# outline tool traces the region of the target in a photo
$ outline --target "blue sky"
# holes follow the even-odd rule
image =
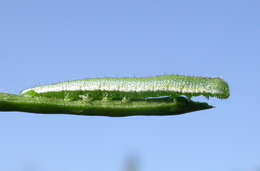
[[[62,115],[51,115],[29,114],[18,112],[0,113],[0,170],[17,171],[121,171],[128,156],[135,155],[140,163],[140,171],[191,171],[255,171],[260,167],[259,106],[259,80],[260,9],[260,0],[222,0],[216,1],[196,0],[172,1],[168,0],[156,1],[130,1],[104,0],[90,1],[76,0],[72,1],[50,0],[41,1],[25,0],[0,1],[0,57],[1,61],[0,74],[0,91],[17,94],[23,89],[39,85],[63,81],[96,77],[149,76],[164,74],[181,74],[199,76],[222,77],[230,84],[231,96],[228,100],[209,99],[209,103],[218,106],[211,110],[196,112],[184,115],[163,117],[137,117],[117,118]]]

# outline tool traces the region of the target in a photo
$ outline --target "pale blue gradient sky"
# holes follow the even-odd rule
[[[0,74],[0,92],[17,93],[23,89],[38,85],[70,80],[108,76],[150,76],[162,74],[179,74],[205,76],[220,76],[230,84],[231,98],[225,101],[210,99],[209,103],[218,106],[214,109],[177,116],[161,117],[139,117],[117,118],[62,115],[37,115],[18,112],[0,113],[0,170],[11,171],[120,171],[127,156],[133,154],[139,157],[142,171],[255,171],[260,165],[260,114],[259,107],[260,39],[260,0],[223,0],[215,1],[199,0],[195,1],[191,0],[176,1],[168,0],[157,1],[139,0],[124,1],[110,0],[83,1],[49,0],[42,1],[24,0],[0,1],[0,57],[1,61]]]

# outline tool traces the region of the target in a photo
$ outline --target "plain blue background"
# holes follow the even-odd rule
[[[260,0],[220,0],[216,1],[200,0],[184,0],[180,1],[166,0],[159,1],[137,0],[127,1],[107,0],[85,1],[47,0],[43,1],[27,0],[1,0],[0,5],[0,91],[17,94],[23,89],[39,85],[69,80],[109,76],[117,77],[126,76],[151,76],[163,74],[180,74],[200,76],[222,77],[230,84],[231,97],[226,101],[210,99],[208,103],[218,106],[214,109],[184,115],[163,117],[140,117],[117,118],[64,115],[40,115],[17,112],[0,113],[0,170],[7,171],[121,171],[128,156],[136,156],[141,171],[256,171],[260,166],[260,114],[259,110],[260,60]]]

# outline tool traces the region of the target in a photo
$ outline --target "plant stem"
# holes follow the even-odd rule
[[[124,103],[121,101],[106,101],[108,102],[100,101],[87,102],[81,101],[68,101],[61,99],[41,97],[26,97],[12,94],[0,93],[0,111],[17,111],[33,113],[52,114],[72,114],[79,115],[98,116],[102,116],[119,117],[140,115],[147,116],[156,116],[173,115],[177,115],[200,110],[209,109],[213,107],[205,103],[189,101],[160,102],[148,102],[144,101],[130,102]]]

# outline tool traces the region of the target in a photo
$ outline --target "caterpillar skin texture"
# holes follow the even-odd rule
[[[197,96],[214,97],[224,99],[229,97],[229,88],[227,83],[223,79],[219,78],[196,77],[175,75],[164,75],[160,76],[145,78],[98,78],[83,80],[70,81],[59,83],[27,89],[21,92],[21,96],[27,96],[32,97],[36,96],[62,99],[77,100],[83,99],[88,100],[100,100],[104,99],[115,100],[129,99],[132,101],[141,101],[147,98],[152,97],[169,96],[173,98],[180,96],[185,96],[190,97]]]

